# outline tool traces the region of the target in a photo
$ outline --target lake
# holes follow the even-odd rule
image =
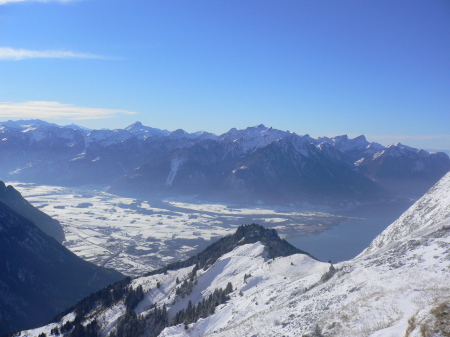
[[[311,254],[321,261],[327,261],[331,260],[334,263],[345,261],[353,258],[363,251],[371,242],[371,241],[400,216],[413,202],[386,204],[374,206],[366,206],[353,211],[338,213],[342,215],[361,218],[360,219],[344,221],[337,226],[316,235],[301,236],[285,239],[290,243],[296,247],[305,251]]]

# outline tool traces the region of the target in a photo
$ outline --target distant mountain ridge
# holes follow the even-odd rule
[[[37,120],[0,122],[0,154],[9,160],[0,162],[0,176],[5,180],[14,180],[65,186],[77,186],[87,184],[101,184],[111,186],[111,192],[133,196],[172,196],[189,195],[204,199],[238,203],[300,204],[305,203],[325,204],[340,207],[401,197],[418,198],[450,169],[450,159],[444,152],[432,153],[398,144],[385,147],[377,143],[369,143],[363,135],[352,139],[345,136],[314,138],[259,125],[241,130],[233,129],[219,136],[206,132],[188,133],[180,129],[172,132],[149,127],[137,122],[124,129],[108,130],[90,130],[72,125],[64,127]]]

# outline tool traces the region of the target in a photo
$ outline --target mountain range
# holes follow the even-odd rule
[[[450,328],[450,299],[448,283],[450,268],[450,173],[444,177],[381,234],[358,256],[351,260],[335,264],[318,261],[308,254],[298,250],[279,238],[276,232],[254,224],[239,227],[235,234],[223,238],[195,256],[185,261],[172,264],[139,277],[124,280],[87,297],[72,308],[57,316],[53,322],[40,328],[21,332],[22,337],[54,336],[63,333],[68,337],[85,336],[158,336],[162,337],[189,336],[315,336],[378,337],[401,336],[413,337],[434,336],[447,336]]]
[[[313,138],[307,135],[300,136],[292,132],[278,130],[260,125],[242,130],[233,129],[219,136],[206,132],[187,133],[181,129],[171,132],[145,126],[137,122],[124,129],[110,130],[90,130],[75,125],[61,126],[37,120],[0,122],[0,154],[7,159],[0,163],[0,176],[5,180],[30,182],[63,186],[77,186],[89,184],[108,185],[113,193],[135,197],[164,196],[195,196],[201,200],[213,200],[232,203],[297,205],[305,203],[332,205],[338,207],[390,200],[403,197],[416,199],[450,170],[450,158],[443,152],[432,153],[409,147],[400,143],[385,147],[376,143],[369,143],[363,135],[352,139],[345,136]]]

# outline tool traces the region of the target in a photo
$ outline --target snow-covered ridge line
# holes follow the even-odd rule
[[[149,138],[156,139],[188,140],[193,141],[211,140],[228,144],[228,151],[236,156],[244,154],[249,154],[274,142],[284,139],[289,139],[302,154],[307,156],[308,152],[303,152],[305,145],[300,144],[310,144],[322,149],[325,143],[330,145],[339,151],[349,155],[353,160],[356,166],[364,166],[368,160],[375,160],[382,156],[397,157],[415,154],[423,158],[429,157],[430,153],[425,150],[413,148],[400,143],[396,143],[385,147],[378,143],[368,142],[363,134],[352,139],[346,135],[312,138],[308,134],[300,135],[290,131],[284,131],[264,126],[263,124],[239,130],[234,128],[221,135],[217,135],[203,131],[189,133],[181,129],[173,131],[163,130],[143,125],[141,122],[136,122],[125,128],[112,130],[108,129],[92,130],[73,124],[66,126],[61,126],[39,120],[22,120],[14,121],[10,120],[5,122],[0,122],[0,133],[3,134],[2,141],[7,142],[11,136],[9,130],[19,130],[22,134],[27,136],[31,142],[39,142],[51,138],[57,138],[64,139],[67,146],[75,147],[82,138],[84,142],[82,153],[86,153],[86,148],[94,143],[103,146],[110,146],[128,141],[134,138],[144,141]],[[185,144],[181,143],[177,147],[190,147],[194,143],[186,142]],[[418,171],[424,169],[423,164],[419,163],[415,166]],[[440,156],[448,156],[443,152],[436,152]]]
[[[450,169],[450,158],[444,153],[430,153],[398,144],[386,147],[376,143],[369,143],[363,135],[350,140],[347,135],[328,138],[315,139],[307,135],[301,136],[289,131],[283,131],[260,125],[239,130],[234,128],[219,136],[204,132],[189,133],[181,129],[172,132],[149,127],[137,122],[124,129],[108,130],[85,130],[76,126],[62,127],[45,122],[32,120],[0,123],[0,154],[10,159],[0,164],[0,176],[9,181],[22,181],[61,186],[78,186],[90,184],[109,185],[113,193],[135,197],[169,196],[190,196],[227,203],[293,205],[307,203],[341,208],[393,199],[418,198]]]
[[[247,148],[257,148],[286,137],[293,135],[298,136],[294,132],[275,129],[271,127],[267,127],[262,124],[253,127],[249,127],[239,130],[234,128],[220,135],[216,135],[205,131],[199,131],[191,133],[185,131],[181,129],[171,131],[145,126],[140,122],[136,122],[122,129],[105,129],[93,130],[74,124],[63,126],[39,120],[9,120],[4,122],[0,122],[0,130],[7,128],[19,129],[23,132],[29,132],[39,130],[50,127],[56,127],[62,130],[67,129],[82,132],[88,141],[104,141],[112,135],[121,135],[116,141],[122,141],[136,135],[139,139],[145,139],[151,137],[197,138],[210,139],[215,139],[220,141],[245,142]],[[319,137],[315,139],[306,134],[299,137],[317,146],[324,143],[330,144],[343,152],[366,149],[374,154],[385,148],[383,145],[374,142],[369,143],[363,134],[352,139],[345,135],[340,135],[333,137]],[[418,150],[407,146],[400,143],[396,143],[386,147],[387,148],[394,148],[409,151],[415,151]]]
[[[136,122],[125,128],[112,130],[108,129],[93,130],[73,124],[65,126],[61,126],[40,120],[20,120],[14,121],[10,120],[5,122],[0,122],[0,133],[6,134],[8,129],[20,130],[22,133],[30,135],[32,141],[36,142],[46,139],[51,135],[55,137],[74,141],[76,131],[84,138],[85,146],[95,142],[104,146],[108,146],[123,142],[135,137],[142,141],[148,138],[193,139],[203,140],[207,139],[234,144],[233,147],[240,153],[250,153],[271,143],[289,137],[293,139],[297,144],[303,142],[319,147],[327,143],[343,153],[351,153],[356,151],[364,153],[364,157],[369,156],[375,159],[383,155],[396,157],[413,153],[426,157],[430,155],[429,151],[414,148],[404,145],[399,142],[385,147],[375,142],[368,142],[365,136],[361,135],[351,139],[346,135],[340,135],[333,137],[319,137],[315,139],[306,134],[301,136],[291,131],[284,131],[264,126],[263,124],[239,130],[234,128],[221,135],[217,135],[204,131],[189,133],[181,129],[171,131],[145,126],[140,122]],[[363,162],[365,158],[358,158],[357,166]],[[7,141],[8,137],[2,140]]]

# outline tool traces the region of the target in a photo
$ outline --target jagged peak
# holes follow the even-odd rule
[[[387,146],[386,148],[390,148],[395,149],[393,148],[404,149],[412,150],[416,150],[418,149],[402,144],[404,143],[398,142]]]
[[[332,138],[335,140],[339,140],[339,141],[343,140],[345,141],[349,140],[349,138],[347,134],[342,134],[344,135],[339,135]]]
[[[244,130],[251,130],[255,129],[258,130],[262,130],[262,129],[266,130],[268,129],[264,124],[260,124],[252,127],[248,127]]]
[[[132,124],[125,128],[125,130],[129,130],[137,128],[141,128],[145,126],[139,121],[137,121],[133,123]]]

